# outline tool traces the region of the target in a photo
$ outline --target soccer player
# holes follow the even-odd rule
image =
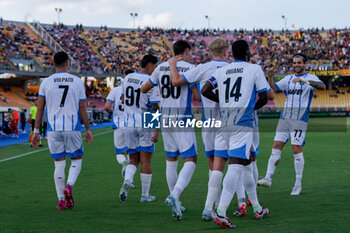
[[[277,166],[281,158],[282,149],[290,138],[293,149],[296,178],[295,184],[290,195],[300,195],[302,187],[301,183],[304,165],[303,149],[309,116],[309,110],[314,88],[325,89],[325,85],[323,83],[317,76],[306,73],[305,70],[307,63],[307,57],[303,54],[298,53],[294,55],[292,59],[293,63],[293,68],[296,74],[288,75],[278,82],[274,84],[273,76],[275,72],[271,69],[268,73],[268,80],[270,85],[273,90],[279,92],[283,91],[287,97],[283,111],[281,113],[280,119],[277,127],[271,154],[268,163],[267,171],[265,177],[257,182],[261,186],[271,187],[272,183],[271,180]]]
[[[144,112],[149,110],[148,105],[151,104],[152,110],[156,110],[158,108],[159,98],[159,92],[157,88],[154,88],[146,93],[141,93],[141,88],[143,84],[147,82],[157,65],[158,59],[152,55],[145,55],[142,59],[140,72],[132,73],[128,74],[124,79],[122,85],[122,94],[124,97],[124,110],[126,115],[125,128],[125,140],[128,150],[130,158],[130,163],[126,166],[125,177],[119,196],[121,201],[126,201],[129,189],[135,173],[140,162],[141,164],[141,174],[142,194],[140,202],[151,202],[156,200],[156,197],[149,195],[152,177],[151,160],[154,149],[154,143],[158,141],[158,130],[146,129],[142,129],[142,117]]]
[[[117,162],[122,165],[122,177],[125,178],[125,168],[129,162],[128,157],[129,156],[125,157],[125,153],[127,152],[127,148],[125,143],[124,130],[124,123],[125,117],[123,101],[122,96],[122,79],[117,81],[117,86],[113,88],[107,97],[106,102],[104,108],[108,113],[112,114],[112,129],[114,129],[114,144]]]
[[[171,206],[172,210],[172,214],[175,220],[182,220],[182,213],[184,209],[181,205],[179,198],[184,189],[188,186],[196,167],[197,155],[197,148],[194,128],[187,129],[175,127],[166,130],[163,126],[162,133],[166,157],[166,177],[168,186],[170,193],[166,200],[166,204]],[[192,115],[191,105],[192,101],[192,94],[191,87],[187,85],[183,85],[179,88],[172,85],[170,70],[170,64],[167,62],[163,62],[155,69],[147,83],[142,87],[141,91],[145,93],[155,86],[159,86],[161,102],[162,121],[173,121],[177,120],[185,122],[187,119],[191,119]],[[181,56],[182,60],[176,63],[176,67],[181,74],[195,67],[190,63],[191,57],[191,47],[185,40],[180,40],[174,43],[173,48],[175,56]],[[180,153],[184,161],[184,165],[179,174],[177,174],[178,158]]]
[[[254,116],[253,127],[253,137],[252,144],[250,150],[251,159],[252,159],[253,174],[255,185],[256,186],[257,185],[258,177],[258,167],[257,169],[256,159],[259,152],[259,120],[257,110],[253,113]],[[245,190],[241,179],[240,183],[237,188],[236,195],[237,193],[238,206],[237,210],[233,213],[233,215],[238,216],[245,216],[247,212],[246,205],[250,206],[252,205],[248,197],[248,203],[245,202]],[[268,99],[273,101],[274,97],[274,91],[270,88],[269,87],[267,91],[268,93]]]
[[[235,61],[231,64],[221,68],[216,71],[213,76],[205,85],[201,91],[204,96],[215,101],[219,102],[221,119],[223,126],[220,128],[221,140],[216,142],[224,145],[226,152],[230,155],[228,170],[223,181],[223,188],[218,207],[213,219],[215,223],[226,228],[234,228],[234,226],[226,215],[226,211],[241,179],[254,208],[255,216],[256,219],[261,219],[268,214],[268,209],[261,207],[258,201],[253,175],[250,154],[250,150],[253,137],[253,112],[267,103],[267,91],[268,85],[260,66],[248,63],[250,57],[249,46],[247,42],[243,40],[237,40],[232,45],[232,51]],[[218,88],[218,93],[213,92],[214,88]],[[257,94],[259,98],[256,102]]]
[[[19,137],[18,134],[18,125],[20,118],[20,117],[17,110],[15,109],[13,109],[9,108],[8,111],[11,115],[11,121],[10,125],[12,136],[13,138],[17,138]]]
[[[177,59],[174,57],[169,60],[172,83],[174,86],[178,86],[190,84],[198,84],[199,91],[212,76],[215,71],[220,68],[227,65],[228,51],[229,46],[227,41],[219,37],[218,37],[209,43],[208,47],[213,60],[207,63],[198,65],[198,66],[180,75],[176,68]],[[214,214],[213,209],[214,200],[218,206],[220,196],[221,184],[223,173],[228,157],[228,153],[214,153],[215,149],[214,145],[217,129],[213,128],[203,129],[202,130],[202,136],[206,157],[208,158],[209,166],[209,173],[208,192],[205,207],[202,213],[202,219],[206,221],[211,221]],[[210,119],[215,120],[219,120],[219,109],[218,103],[211,100],[203,96],[200,97],[202,104],[202,120],[204,121]],[[177,58],[181,60],[181,56]]]
[[[59,52],[54,55],[54,62],[56,73],[43,80],[39,88],[38,106],[35,123],[34,133],[32,139],[32,144],[35,149],[40,141],[39,131],[45,106],[46,104],[48,121],[48,146],[52,157],[55,161],[54,179],[58,198],[57,210],[63,210],[67,208],[73,209],[74,203],[72,193],[72,189],[76,181],[81,170],[83,153],[82,138],[80,130],[81,126],[80,119],[82,120],[86,128],[85,137],[87,142],[92,143],[93,139],[90,128],[85,105],[86,99],[83,82],[80,78],[68,73],[69,65],[69,59],[67,53],[63,52]],[[66,156],[72,159],[67,182],[65,186],[65,176]]]

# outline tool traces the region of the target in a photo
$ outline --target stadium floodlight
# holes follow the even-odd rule
[[[207,18],[208,24],[208,30],[210,30],[210,22],[211,18],[207,15],[205,15],[206,20]]]
[[[284,29],[287,30],[287,19],[285,15],[283,15],[281,16],[284,21],[285,26]]]
[[[135,28],[135,20],[138,15],[138,13],[130,13],[130,15],[133,19],[133,28]]]
[[[62,13],[62,8],[55,8],[56,13],[57,11],[58,17],[58,26],[60,23],[60,13]]]

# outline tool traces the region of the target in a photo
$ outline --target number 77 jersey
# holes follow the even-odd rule
[[[211,79],[209,80],[213,86],[218,88],[220,109],[220,116],[222,123],[222,127],[237,125],[249,127],[253,127],[253,122],[254,118],[253,113],[256,100],[257,94],[261,92],[267,91],[269,87],[263,72],[260,66],[241,61],[236,61],[216,71]]]
[[[46,105],[47,109],[48,129],[50,131],[79,131],[81,126],[80,119],[79,102],[86,100],[84,85],[81,79],[78,77],[65,72],[58,72],[54,74],[43,80],[40,86],[39,93],[39,97],[45,98]]]

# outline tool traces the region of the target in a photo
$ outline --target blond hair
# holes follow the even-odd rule
[[[210,51],[214,56],[218,56],[222,55],[223,52],[228,50],[229,46],[228,42],[222,38],[221,37],[217,37],[212,41],[210,42],[208,46]]]

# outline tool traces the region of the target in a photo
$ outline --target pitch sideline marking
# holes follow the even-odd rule
[[[11,160],[22,157],[36,153],[46,150],[48,150],[48,148],[44,148],[42,149],[29,152],[19,155],[15,156],[0,160],[0,163],[3,162]],[[97,136],[103,135],[114,131],[112,130],[108,130],[110,131],[100,133],[93,135],[94,137]]]

